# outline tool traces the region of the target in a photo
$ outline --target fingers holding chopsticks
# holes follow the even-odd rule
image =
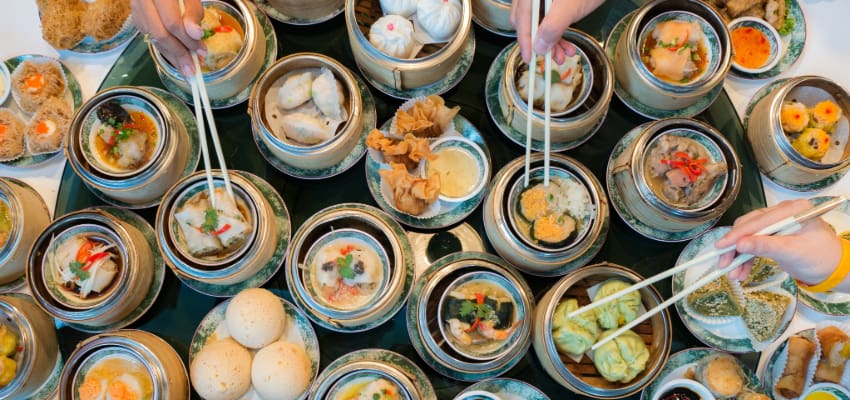
[[[561,38],[568,27],[588,14],[602,4],[603,0],[554,0],[550,12],[543,18],[537,31],[536,43],[532,43],[531,20],[532,0],[517,0],[512,3],[510,19],[512,24],[517,29],[517,38],[524,62],[529,63],[531,57],[532,47],[539,56],[551,49],[554,61],[559,65],[563,63],[566,57],[575,55],[575,46]]]
[[[180,70],[184,77],[194,76],[193,62],[189,53],[199,51],[203,53],[204,49],[202,41],[203,31],[199,25],[203,15],[203,8],[198,0],[185,1],[186,14],[181,14],[177,2],[172,0],[132,0],[131,4],[133,19],[139,30],[146,33],[163,56]]]

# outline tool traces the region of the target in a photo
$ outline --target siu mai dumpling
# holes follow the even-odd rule
[[[229,248],[237,246],[244,241],[251,229],[238,207],[233,198],[227,194],[224,188],[215,188],[217,221],[215,235],[225,248]]]
[[[278,91],[278,97],[279,103],[284,110],[289,110],[301,105],[311,99],[311,93],[313,78],[313,73],[306,71],[305,72],[289,75],[281,86]]]
[[[314,145],[329,140],[334,136],[334,132],[322,121],[315,117],[301,112],[295,112],[282,116],[280,120],[281,126],[287,138],[306,145]]]
[[[369,41],[373,45],[380,51],[392,57],[404,59],[414,58],[412,52],[415,46],[413,24],[405,18],[398,15],[385,15],[377,20],[370,28],[369,37]]]
[[[311,96],[314,103],[326,117],[335,121],[340,121],[344,120],[344,113],[343,106],[345,98],[341,84],[335,78],[332,72],[326,68],[322,68],[321,72],[317,78],[312,82]]]
[[[403,17],[409,17],[417,12],[417,0],[380,0],[380,5],[384,15],[399,15]]]
[[[0,111],[0,161],[6,161],[13,160],[21,156],[24,152],[24,133],[25,127],[23,122],[9,109],[3,108]]]
[[[210,71],[215,71],[224,67],[232,61],[239,53],[243,45],[243,39],[241,34],[232,28],[226,31],[218,30],[211,36],[204,40],[207,50],[207,55],[204,59],[204,67]]]
[[[186,201],[180,209],[175,215],[184,239],[188,251],[195,256],[205,256],[215,254],[221,251],[223,247],[221,243],[216,237],[203,233],[202,228],[206,219],[206,212],[210,207],[207,197],[200,195]]]
[[[809,126],[810,120],[809,111],[805,104],[794,101],[783,102],[780,111],[780,119],[782,127],[786,134],[790,134],[800,132]]]
[[[422,28],[433,38],[440,41],[448,41],[453,36],[457,29],[461,20],[462,8],[460,0],[419,0],[417,4],[417,9],[416,16]]]

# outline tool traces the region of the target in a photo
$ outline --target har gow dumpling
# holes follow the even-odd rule
[[[321,120],[313,116],[299,112],[294,112],[289,114],[282,116],[280,120],[281,126],[287,138],[306,145],[314,145],[329,140],[334,136],[334,132]]]
[[[432,37],[437,40],[443,41],[447,41],[453,36],[459,25],[462,13],[462,5],[460,0],[419,0],[417,4],[416,16],[422,28]]]
[[[311,93],[313,78],[313,74],[308,71],[288,76],[284,83],[278,90],[278,97],[280,106],[288,111],[306,102],[311,99]]]
[[[382,10],[385,15],[399,15],[403,17],[409,17],[417,12],[417,0],[380,0],[380,5]]]
[[[397,15],[385,15],[377,20],[370,28],[369,37],[369,42],[382,52],[392,57],[406,59],[412,58],[412,52],[416,44],[413,35],[414,31],[412,23],[404,17]]]
[[[335,78],[332,72],[326,68],[322,68],[321,73],[312,83],[311,95],[314,103],[325,116],[335,121],[340,121],[344,120],[344,113],[343,106],[345,98],[341,84]]]

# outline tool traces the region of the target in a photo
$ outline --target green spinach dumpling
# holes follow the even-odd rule
[[[560,302],[555,311],[553,316],[552,331],[554,342],[559,351],[570,354],[577,355],[581,355],[590,349],[596,341],[600,333],[592,312],[585,313],[576,317],[568,318],[566,316],[579,308],[577,300],[572,298],[568,298]]]
[[[603,378],[610,382],[628,383],[644,370],[649,359],[650,354],[642,338],[634,332],[629,330],[598,348],[594,353],[594,365]],[[611,335],[615,330],[609,330],[602,333],[599,339],[601,340]]]
[[[595,308],[596,317],[600,326],[605,329],[613,329],[630,322],[636,318],[638,313],[641,302],[641,296],[639,291],[632,291],[618,296],[618,299],[602,306]],[[616,279],[612,279],[603,283],[598,289],[593,298],[594,301],[610,296],[630,287],[631,285],[621,280]]]

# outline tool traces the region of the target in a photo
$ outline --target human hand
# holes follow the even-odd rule
[[[199,0],[184,0],[185,10],[185,15],[181,15],[178,1],[172,0],[131,0],[131,4],[133,19],[140,32],[145,32],[163,56],[181,71],[185,79],[194,75],[195,68],[190,52],[197,52],[202,56],[206,54],[201,40],[204,34],[199,22],[203,17],[203,9]]]
[[[801,282],[812,285],[820,283],[832,274],[833,270],[839,263],[842,253],[842,246],[839,238],[830,226],[820,218],[805,222],[800,230],[790,235],[758,236],[753,235],[758,231],[785,218],[801,213],[811,208],[812,204],[807,200],[784,201],[776,206],[753,211],[737,219],[729,232],[714,245],[717,249],[737,244],[737,251],[724,254],[720,259],[718,267],[722,268],[730,264],[733,258],[739,253],[751,254],[772,259],[784,270]],[[729,276],[734,279],[742,280],[748,277],[752,269],[752,262],[749,262],[730,272]]]
[[[524,61],[529,64],[533,47],[535,54],[543,55],[551,49],[554,61],[559,65],[563,63],[566,57],[575,55],[575,46],[562,38],[563,33],[568,27],[588,14],[599,6],[605,0],[554,0],[549,12],[538,26],[535,43],[531,42],[532,37],[531,28],[532,0],[513,0],[509,19],[517,31],[517,38]]]

